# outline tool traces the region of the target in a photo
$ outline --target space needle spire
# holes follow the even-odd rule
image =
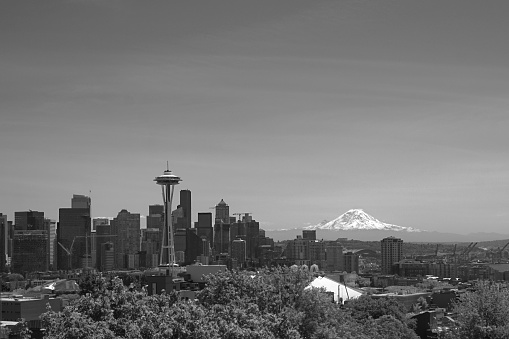
[[[153,180],[162,187],[162,193],[164,205],[164,218],[163,237],[162,241],[159,266],[170,266],[170,268],[174,266],[175,262],[174,235],[171,214],[173,194],[175,185],[179,184],[181,178],[175,175],[170,171],[167,162],[167,168],[162,175],[158,176]]]

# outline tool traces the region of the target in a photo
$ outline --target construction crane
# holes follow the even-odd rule
[[[242,218],[241,217],[241,216],[245,216],[246,218],[251,214],[253,213],[247,212],[241,212],[239,213],[233,213],[233,215],[238,215],[238,221],[240,222]]]
[[[65,251],[68,256],[69,263],[68,266],[71,271],[72,268],[72,253],[75,242],[77,238],[85,238],[86,244],[86,251],[87,267],[89,263],[88,261],[89,259],[88,242],[89,234],[82,236],[76,236],[74,237],[70,247],[66,248],[61,242],[58,242],[58,245]],[[94,237],[96,238],[107,237],[117,237],[117,235],[95,235]]]

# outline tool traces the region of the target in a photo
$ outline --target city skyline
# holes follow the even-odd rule
[[[0,56],[0,142],[1,176],[0,212],[13,221],[15,211],[42,211],[47,218],[58,219],[58,208],[68,208],[72,194],[91,195],[93,217],[113,217],[123,209],[146,216],[149,205],[160,204],[161,192],[151,181],[167,167],[184,180],[178,188],[192,191],[192,222],[224,198],[232,213],[250,212],[264,230],[304,227],[335,218],[353,208],[360,208],[384,222],[417,229],[465,234],[478,231],[506,233],[509,199],[509,170],[508,129],[509,47],[505,42],[509,24],[505,17],[509,3],[465,1],[372,1],[311,2],[296,0],[241,2],[233,1],[169,3],[161,1],[146,3],[131,1],[10,1],[0,4],[0,37],[3,47]]]

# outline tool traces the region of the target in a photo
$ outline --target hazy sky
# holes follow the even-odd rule
[[[56,220],[59,207],[69,207],[72,194],[92,194],[93,216],[115,216],[122,209],[147,215],[149,204],[162,203],[160,188],[152,181],[170,164],[170,168],[184,180],[176,189],[191,189],[194,222],[198,212],[207,212],[223,198],[233,212],[251,212],[264,229],[300,227],[336,217],[352,208],[359,208],[385,222],[428,230],[468,233],[478,231],[508,233],[509,205],[509,87],[508,1],[413,1],[409,0],[303,1],[296,0],[246,1],[127,1],[123,0],[13,1],[0,3],[0,211],[13,220],[14,211],[37,210]]]

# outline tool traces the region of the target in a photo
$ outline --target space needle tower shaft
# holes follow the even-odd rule
[[[174,237],[171,213],[174,188],[181,180],[178,176],[174,175],[167,167],[163,175],[159,176],[154,179],[158,185],[161,185],[164,205],[164,217],[163,238],[161,244],[161,249],[159,266],[166,266],[173,267],[175,263]]]

